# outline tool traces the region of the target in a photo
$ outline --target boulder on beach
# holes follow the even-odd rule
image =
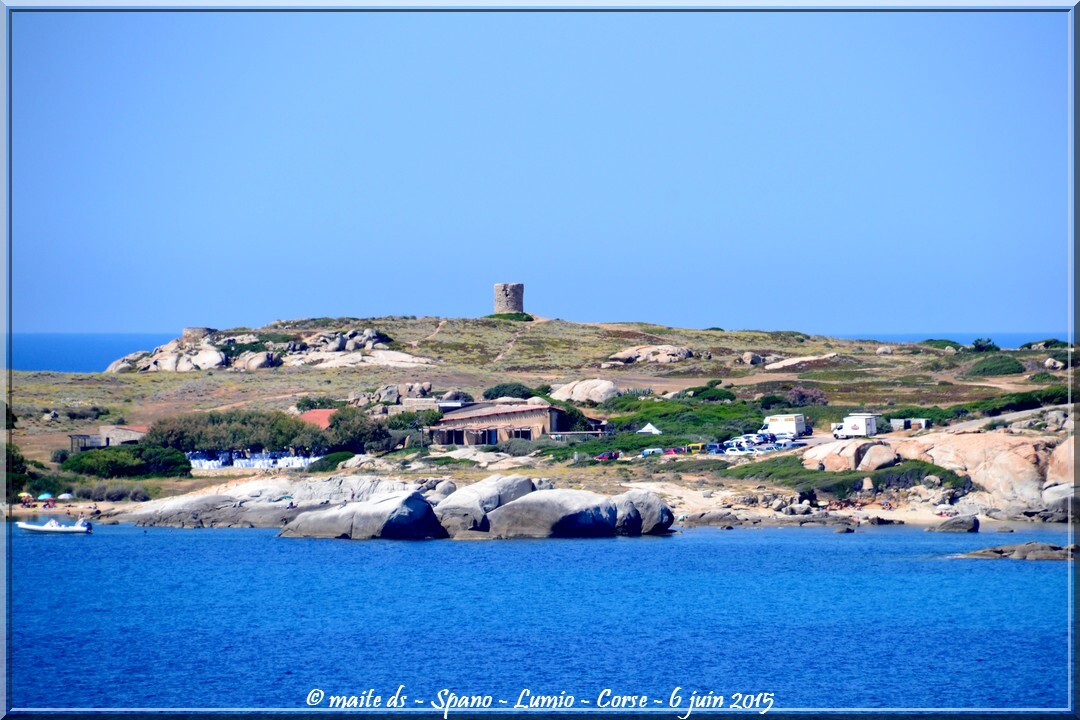
[[[500,538],[574,538],[615,536],[617,517],[616,505],[608,497],[584,490],[555,489],[531,493],[499,507],[488,514],[490,536]]]
[[[674,521],[674,515],[657,494],[651,491],[636,489],[611,497],[617,509],[617,529],[619,533],[627,535],[646,534],[654,535],[667,533]],[[640,530],[636,533],[632,532],[635,522]],[[633,519],[636,514],[637,520]]]
[[[978,518],[974,515],[966,515],[948,519],[937,526],[928,530],[936,532],[975,533],[979,531],[980,524]]]
[[[710,511],[691,513],[681,518],[680,523],[683,527],[704,526],[717,526],[740,525],[744,522],[739,517],[730,511],[722,510],[710,510]]]
[[[431,506],[418,491],[401,491],[377,496],[368,500],[303,513],[282,528],[280,536],[289,537],[359,539],[418,539],[446,537],[446,532],[439,523]]]
[[[488,513],[508,503],[533,492],[536,488],[530,478],[518,475],[492,475],[471,485],[460,488],[450,494],[436,505],[435,512],[438,519],[449,535],[453,536],[463,532],[477,530],[485,532],[488,528]]]

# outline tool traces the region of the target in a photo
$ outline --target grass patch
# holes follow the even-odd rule
[[[354,453],[346,451],[340,451],[326,455],[308,466],[306,470],[310,472],[326,472],[336,470],[340,463],[354,457]]]
[[[798,457],[786,456],[730,468],[726,471],[725,476],[742,479],[767,481],[802,491],[811,489],[831,493],[842,497],[861,489],[863,478],[870,477],[876,489],[908,487],[920,484],[927,475],[937,476],[945,486],[960,488],[971,487],[970,480],[942,467],[921,461],[907,460],[891,467],[869,472],[855,470],[836,472],[805,469]]]
[[[1032,375],[1027,378],[1028,382],[1043,384],[1054,382],[1058,380],[1056,376],[1048,372],[1042,371]]]
[[[444,456],[438,457],[429,457],[424,460],[427,464],[439,467],[454,466],[467,466],[472,467],[479,464],[473,460]]]

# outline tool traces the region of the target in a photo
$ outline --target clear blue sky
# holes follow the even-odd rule
[[[587,321],[645,320],[674,326],[804,330],[817,333],[1053,330],[1066,328],[1068,221],[1068,14],[1055,13],[15,13],[13,17],[13,329],[17,332],[171,332],[187,325],[254,326],[285,317],[389,315],[479,316],[490,312],[493,282],[525,282],[527,309],[545,316]]]

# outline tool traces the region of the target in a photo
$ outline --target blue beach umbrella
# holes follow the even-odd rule
[[[53,496],[49,493],[43,493],[36,498],[39,500],[45,500],[52,499]]]

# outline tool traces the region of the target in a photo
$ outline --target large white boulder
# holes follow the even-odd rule
[[[592,402],[598,404],[621,394],[615,383],[609,380],[596,379],[574,381],[560,387],[552,393],[551,397],[557,400],[583,403],[584,402]]]

